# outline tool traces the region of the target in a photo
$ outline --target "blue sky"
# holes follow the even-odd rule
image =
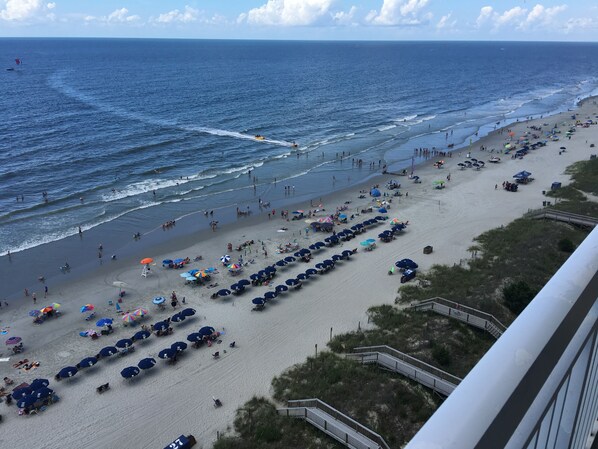
[[[246,39],[361,40],[503,40],[598,41],[598,3],[590,0],[535,1],[525,0],[480,1],[468,0],[161,0],[0,0],[0,37],[142,37]]]

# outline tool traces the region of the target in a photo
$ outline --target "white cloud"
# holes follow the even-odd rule
[[[565,33],[569,33],[578,31],[593,30],[598,30],[598,21],[590,17],[584,18],[572,18],[566,21],[564,25],[563,29]]]
[[[494,12],[492,7],[490,6],[485,6],[480,9],[480,14],[477,19],[476,22],[477,27],[480,27],[485,23],[493,16]]]
[[[237,22],[246,22],[252,24],[278,26],[302,26],[314,24],[317,21],[328,14],[334,0],[268,0],[266,4],[242,14],[238,17]]]
[[[558,15],[566,10],[568,6],[563,5],[552,7],[547,8],[540,4],[536,4],[532,9],[527,16],[525,21],[521,25],[522,28],[526,28],[531,26],[540,25],[547,25],[551,24]]]
[[[397,25],[418,25],[428,21],[432,18],[430,13],[423,14],[423,9],[428,5],[428,0],[384,0],[380,12],[373,10],[366,16],[366,21],[374,25],[392,26]]]
[[[357,10],[356,6],[352,6],[348,12],[342,11],[337,12],[332,14],[333,21],[340,25],[352,25],[356,24],[354,21],[354,16]]]
[[[140,17],[137,15],[129,15],[128,9],[123,7],[114,11],[106,17],[106,21],[112,23],[120,23],[135,22],[140,20]]]
[[[0,11],[0,17],[7,21],[18,21],[25,20],[34,16],[43,8],[41,0],[5,0],[5,8]]]
[[[157,22],[162,23],[174,23],[172,22],[189,23],[193,22],[198,21],[199,11],[189,6],[185,6],[185,10],[181,11],[177,9],[169,11],[168,13],[160,14],[156,20]]]
[[[441,17],[436,26],[437,30],[444,29],[449,29],[454,28],[457,22],[457,20],[451,20],[452,13],[450,13],[446,15]]]
[[[54,2],[49,2],[48,4],[47,2],[46,8],[50,10],[55,8],[56,7],[56,3]]]
[[[527,9],[517,6],[505,11],[501,14],[496,11],[490,6],[485,6],[481,8],[480,13],[476,21],[477,28],[481,28],[482,25],[489,24],[494,31],[504,26],[508,26],[523,30],[535,27],[546,27],[554,24],[559,15],[567,9],[567,5],[561,5],[548,8],[540,4],[536,4],[528,13]]]

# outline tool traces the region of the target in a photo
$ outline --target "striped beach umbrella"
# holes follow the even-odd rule
[[[148,314],[149,312],[148,310],[141,307],[139,307],[133,311],[133,315],[137,317],[142,317]]]
[[[94,310],[95,306],[92,304],[87,304],[81,307],[81,313],[83,313]]]
[[[134,322],[136,318],[132,313],[125,313],[122,317],[123,322],[128,324]]]

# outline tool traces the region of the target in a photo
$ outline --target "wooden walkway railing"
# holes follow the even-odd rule
[[[492,315],[484,312],[441,297],[436,297],[416,303],[410,305],[412,309],[419,310],[431,310],[435,312],[461,321],[484,330],[485,330],[497,339],[506,331],[506,327],[496,318]]]
[[[591,229],[598,225],[598,218],[552,209],[543,209],[530,216],[534,219],[548,219],[572,224],[586,228],[590,228]]]
[[[278,414],[293,417],[304,419],[308,422],[351,449],[391,449],[380,435],[340,412],[329,405],[318,399],[306,399],[302,400],[289,400],[286,408],[277,409]]]
[[[374,346],[354,348],[353,353],[346,355],[350,358],[359,359],[363,364],[375,363],[385,368],[403,375],[445,396],[449,395],[461,381],[461,379],[446,372],[386,345]]]

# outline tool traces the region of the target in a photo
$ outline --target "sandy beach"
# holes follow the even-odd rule
[[[379,243],[373,251],[363,251],[358,242],[376,236],[390,225],[383,223],[339,246],[319,251],[308,264],[297,261],[279,270],[272,286],[249,287],[245,294],[213,300],[209,297],[217,289],[185,285],[179,270],[161,268],[161,260],[202,255],[203,260],[189,263],[188,269],[215,267],[220,272],[211,279],[222,289],[280,259],[275,248],[290,242],[304,248],[328,235],[304,231],[309,225],[303,220],[284,220],[277,209],[275,219],[264,213],[221,228],[185,236],[141,254],[130,254],[114,263],[105,263],[96,271],[51,288],[46,299],[40,283],[35,306],[30,296],[0,309],[0,327],[7,332],[4,336],[22,336],[26,352],[12,356],[3,343],[0,356],[11,359],[0,362],[0,374],[20,383],[46,377],[61,400],[36,416],[17,416],[15,405],[0,407],[4,420],[0,443],[1,447],[106,448],[120,447],[125,440],[130,448],[163,447],[181,434],[193,434],[202,448],[209,448],[219,432],[227,431],[233,422],[235,410],[254,395],[269,395],[271,378],[325,347],[330,335],[368,327],[366,312],[369,306],[394,302],[400,276],[386,274],[397,259],[413,258],[424,271],[434,264],[455,264],[471,256],[467,250],[476,235],[509,222],[532,209],[542,208],[543,194],[556,181],[566,184],[570,177],[563,172],[567,166],[597,153],[598,126],[578,127],[570,140],[564,134],[575,122],[570,115],[577,114],[577,120],[596,119],[598,109],[595,98],[587,100],[575,111],[510,125],[449,156],[433,157],[414,171],[422,180],[418,185],[406,176],[381,175],[364,185],[320,197],[323,209],[315,218],[333,214],[337,207],[347,206],[346,214],[354,217],[346,227],[377,215],[375,200],[368,195],[361,199],[359,191],[378,183],[382,192],[389,179],[400,183],[403,196],[378,198],[391,201],[387,216],[410,222],[405,232],[390,243]],[[52,379],[62,367],[74,364],[122,338],[129,337],[141,328],[123,326],[114,306],[119,290],[113,282],[123,282],[126,295],[121,306],[124,311],[143,306],[151,312],[141,323],[154,323],[173,314],[172,306],[161,312],[152,303],[152,297],[175,294],[198,314],[174,326],[174,335],[137,342],[134,354],[101,359],[96,366],[80,371],[74,378],[57,382]],[[311,277],[300,290],[287,292],[268,304],[263,312],[252,311],[251,300],[341,250],[359,248],[352,259],[340,262],[327,275]],[[158,352],[207,324],[222,332],[222,343],[211,348],[187,349],[174,366],[157,359]],[[533,126],[548,131],[557,123],[561,139],[529,152],[522,160],[500,153],[506,143],[514,142]],[[95,327],[95,320],[87,323],[79,309],[86,303],[95,304],[96,319],[107,316],[115,319],[114,333],[95,340],[79,336],[79,332]],[[120,371],[146,357],[156,358],[158,365],[129,382],[121,378]],[[254,260],[240,277],[232,277],[219,261],[223,254]],[[60,302],[61,316],[33,326],[29,310]],[[534,181],[513,193],[502,190],[502,183],[521,170],[531,171]],[[486,163],[481,170],[458,168],[468,154]],[[25,358],[40,365],[29,371],[13,368],[14,363]],[[227,251],[229,241],[234,247],[253,239],[252,252]],[[143,256],[154,260],[149,277],[141,277]],[[111,389],[100,396],[96,387],[109,381]],[[220,398],[224,405],[216,410],[212,405],[212,395]],[[308,201],[297,204],[294,209],[314,210]],[[432,255],[421,254],[425,245],[433,245]],[[437,180],[445,180],[445,189],[434,189]],[[432,164],[440,158],[446,162],[439,170]],[[363,214],[359,211],[372,205],[375,213]],[[501,157],[500,163],[488,163],[491,156]],[[211,356],[218,349],[220,359]]]

